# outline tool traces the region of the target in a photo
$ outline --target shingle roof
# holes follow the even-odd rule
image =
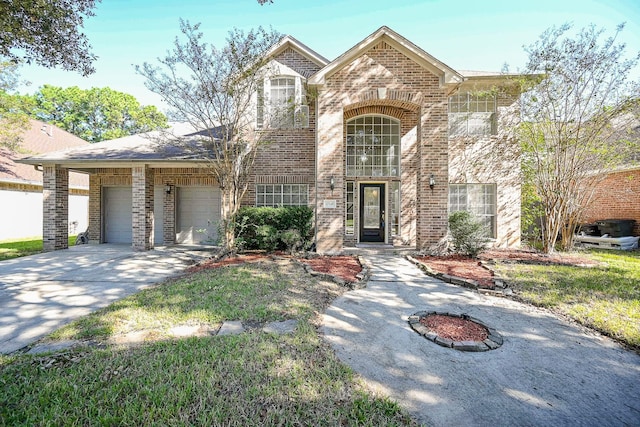
[[[42,172],[35,169],[32,165],[17,163],[15,162],[20,159],[31,156],[36,156],[65,149],[71,149],[90,146],[88,142],[53,125],[35,120],[30,120],[30,126],[23,134],[23,140],[20,146],[19,152],[12,152],[5,148],[0,148],[0,181],[4,182],[38,184],[42,184]],[[71,187],[89,188],[89,180],[87,174],[72,173],[69,178]]]
[[[164,162],[168,161],[185,162],[202,161],[205,148],[200,137],[208,135],[207,131],[197,131],[192,127],[186,124],[174,124],[171,129],[127,136],[111,140],[103,141],[85,146],[75,147],[63,150],[25,157],[20,161],[29,164],[86,164],[87,167],[91,167],[91,163],[100,162]],[[214,136],[221,134],[219,127],[211,130]],[[180,143],[173,143],[176,138],[180,138]]]

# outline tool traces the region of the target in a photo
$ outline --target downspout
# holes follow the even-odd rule
[[[319,200],[318,187],[318,171],[319,135],[319,110],[318,95],[316,92],[315,101],[315,167],[315,177],[314,181],[315,191],[315,200],[314,223],[314,243],[317,253],[318,219]]]

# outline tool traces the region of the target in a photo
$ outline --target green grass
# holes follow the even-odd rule
[[[84,347],[41,356],[13,355],[0,358],[0,425],[209,425],[213,426],[278,425],[314,425],[411,426],[416,425],[394,402],[370,392],[350,369],[339,362],[317,331],[317,316],[343,289],[334,284],[305,275],[301,268],[292,264],[267,263],[205,271],[146,290],[69,326],[53,336],[92,338],[104,344],[97,347]],[[256,330],[233,336],[214,336],[170,339],[162,335],[168,326],[190,322],[219,322],[226,319],[261,322],[292,318],[300,320],[293,334],[270,334]],[[133,346],[105,345],[111,336],[137,329],[157,328],[156,340]]]
[[[498,274],[503,276],[522,299],[533,304],[557,310],[588,326],[598,330],[635,348],[640,350],[640,252],[606,251],[588,251],[584,255],[600,262],[599,266],[590,268],[568,266],[509,264],[499,264],[495,267]]]
[[[0,261],[10,259],[41,253],[43,249],[43,242],[42,238],[34,237],[36,238],[29,238],[0,241]],[[75,245],[76,235],[73,235],[68,238],[69,246]]]

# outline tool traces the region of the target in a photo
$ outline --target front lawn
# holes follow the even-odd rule
[[[581,254],[597,262],[595,267],[555,265],[531,265],[498,261],[494,267],[497,273],[505,278],[518,296],[527,302],[557,310],[592,328],[596,329],[633,347],[640,350],[640,251],[631,251],[593,250]]]
[[[40,253],[43,249],[43,242],[42,238],[36,238],[13,239],[0,242],[0,261]],[[69,246],[75,245],[76,236],[74,235],[68,237]]]
[[[336,284],[307,275],[301,266],[287,260],[281,260],[204,270],[143,291],[73,323],[48,339],[89,339],[93,345],[39,356],[17,355],[0,358],[0,420],[7,425],[223,425],[234,426],[257,425],[416,425],[397,404],[368,390],[353,372],[337,360],[330,348],[318,335],[319,314],[345,289]],[[184,325],[204,325],[213,331],[225,320],[239,320],[252,329],[239,335],[172,338],[168,332],[174,327]],[[266,322],[297,318],[299,324],[293,334],[274,334],[263,332],[259,327]],[[144,330],[144,340],[136,345],[113,345],[113,338]]]

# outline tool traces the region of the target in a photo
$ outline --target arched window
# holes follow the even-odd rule
[[[399,176],[400,172],[400,122],[389,117],[377,115],[368,115],[355,118],[347,122],[346,147],[346,164],[347,176],[394,177]]]

